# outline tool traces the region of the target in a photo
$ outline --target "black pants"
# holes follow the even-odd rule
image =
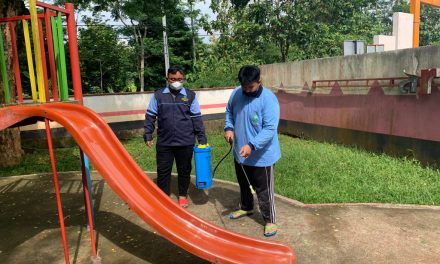
[[[246,173],[250,183],[256,192],[259,206],[263,218],[266,223],[276,223],[276,216],[274,200],[274,185],[273,166],[265,167],[257,167],[242,165]],[[240,209],[248,211],[253,210],[254,204],[254,200],[248,182],[241,166],[238,162],[234,160],[235,164],[235,169],[240,189],[241,202],[240,203]]]
[[[190,175],[192,168],[191,162],[193,153],[193,146],[161,146],[157,145],[156,148],[157,170],[157,183],[158,187],[162,190],[168,195],[171,193],[170,188],[171,175],[174,159],[176,160],[176,165],[178,176],[178,192],[179,196],[186,196],[190,182]]]

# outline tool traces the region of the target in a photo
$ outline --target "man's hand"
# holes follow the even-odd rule
[[[243,158],[248,158],[250,155],[252,151],[251,147],[247,144],[245,145],[241,148],[239,155],[240,153],[240,156],[245,157]]]
[[[225,140],[229,143],[232,143],[234,139],[234,132],[229,130],[225,132],[224,136]]]
[[[150,148],[153,146],[153,140],[149,141],[145,141],[146,146]]]

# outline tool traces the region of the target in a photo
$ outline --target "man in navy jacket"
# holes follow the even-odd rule
[[[157,181],[158,187],[164,191],[167,195],[170,195],[170,185],[172,166],[175,158],[178,175],[178,200],[180,205],[184,208],[188,206],[187,194],[190,181],[191,163],[196,136],[199,144],[207,144],[207,140],[201,114],[200,107],[194,92],[182,86],[185,76],[183,69],[179,66],[169,67],[166,87],[156,90],[150,102],[145,115],[144,134],[144,140],[147,147],[153,146],[153,135],[156,119],[158,124],[157,133],[156,153],[157,163]]]

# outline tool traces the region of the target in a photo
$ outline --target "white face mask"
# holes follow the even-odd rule
[[[180,90],[182,87],[182,82],[181,82],[175,81],[177,82],[174,82],[169,85],[171,89],[172,88],[174,90]]]

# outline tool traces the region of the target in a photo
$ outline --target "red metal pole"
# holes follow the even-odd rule
[[[62,205],[60,192],[59,188],[58,177],[56,167],[55,158],[53,150],[53,146],[51,133],[49,121],[46,117],[45,122],[46,134],[48,142],[48,148],[50,157],[53,176],[54,187],[56,195],[58,213],[60,224],[62,238],[64,251],[65,261],[66,263],[70,263],[65,230],[63,211],[62,210]]]
[[[67,10],[57,6],[50,4],[45,3],[40,1],[36,1],[36,5],[40,7],[47,8],[52,9],[50,10],[57,11],[62,13],[66,13],[66,14],[70,12],[70,14],[72,14],[74,13],[70,11],[72,10]]]
[[[44,37],[42,27],[42,22],[39,18],[38,20],[38,24],[40,44],[41,55],[43,72],[45,91],[46,102],[50,102],[50,97],[48,81],[47,65],[45,49],[44,41]]]
[[[94,228],[93,221],[91,204],[89,190],[88,182],[86,177],[86,173],[84,155],[83,151],[80,148],[81,165],[82,173],[83,191],[85,195],[86,201],[87,214],[89,226],[90,235],[91,239],[91,243],[94,256],[96,258],[97,254],[94,235]]]
[[[24,20],[30,20],[31,18],[31,16],[29,15],[26,15],[22,16],[8,17],[0,18],[0,23],[7,22],[14,22]],[[37,14],[38,19],[39,18],[43,18],[44,16],[44,14]]]
[[[23,102],[22,90],[22,86],[20,73],[19,64],[18,54],[17,47],[17,43],[15,31],[15,26],[13,22],[9,22],[9,28],[11,37],[11,41],[13,58],[13,64],[15,76],[15,80],[17,92],[17,95],[19,103]]]
[[[74,5],[71,3],[65,3],[65,7],[68,11],[67,20],[67,24],[69,43],[69,48],[71,63],[72,79],[74,91],[74,96],[75,100],[79,101],[80,104],[83,104],[82,91],[81,81],[80,66],[78,51],[77,37],[76,33],[76,27],[74,13]]]
[[[54,100],[55,101],[59,101],[57,79],[54,51],[52,33],[51,23],[50,19],[51,15],[49,9],[45,9],[45,24],[47,40],[48,53],[49,57],[49,61],[51,76],[52,89],[52,93]]]

